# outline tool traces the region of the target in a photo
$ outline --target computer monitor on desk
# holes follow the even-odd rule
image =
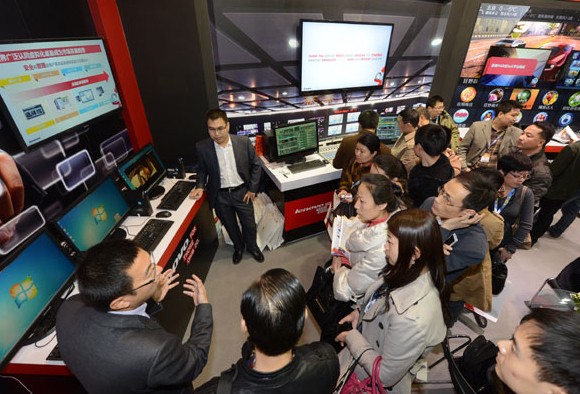
[[[318,152],[318,133],[316,119],[308,121],[277,126],[274,130],[274,135],[276,151],[276,162],[285,162],[288,164],[297,163],[305,160],[305,156]]]
[[[381,115],[379,118],[379,122],[376,133],[379,138],[383,143],[390,144],[394,143],[400,135],[400,131],[398,127],[397,115]]]
[[[159,197],[165,193],[165,189],[158,184],[163,180],[167,172],[161,160],[154,149],[152,145],[149,144],[126,161],[119,166],[118,171],[121,177],[129,189],[134,190],[145,191],[150,199],[154,199]]]
[[[76,251],[85,251],[104,240],[107,236],[117,229],[122,220],[129,214],[130,208],[119,189],[112,178],[108,177],[104,181],[89,192],[74,206],[55,221],[55,226]],[[126,235],[123,230],[118,230],[120,238]]]
[[[56,242],[45,231],[41,231],[39,235],[34,236],[13,253],[9,258],[0,265],[0,309],[0,338],[0,371],[7,364],[21,344],[26,340],[30,341],[30,333],[34,331],[36,322],[48,313],[51,307],[57,308],[56,301],[60,300],[60,296],[72,283],[75,270],[75,265],[67,255],[61,251]]]

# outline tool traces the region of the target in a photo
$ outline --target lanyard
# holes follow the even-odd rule
[[[364,313],[367,313],[371,308],[374,303],[384,295],[387,289],[385,285],[381,285],[373,294],[371,298],[367,303],[364,309]]]
[[[487,149],[490,149],[494,147],[503,136],[505,132],[505,131],[501,132],[500,132],[493,141],[489,143]]]
[[[499,197],[497,198],[496,199],[494,203],[494,212],[498,214],[500,214],[503,210],[508,204],[511,199],[515,193],[515,189],[512,189],[508,195],[500,208],[498,208],[498,203]]]

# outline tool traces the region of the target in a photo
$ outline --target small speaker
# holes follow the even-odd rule
[[[126,197],[129,204],[132,208],[130,214],[130,215],[135,216],[152,216],[153,210],[149,198],[145,192],[137,190],[128,190],[126,193]]]

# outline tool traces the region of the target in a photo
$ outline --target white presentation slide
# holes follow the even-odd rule
[[[27,147],[38,143],[120,107],[121,105],[103,43],[100,38],[90,40],[79,40],[25,43],[14,43],[0,44],[0,95],[16,126],[22,140]]]
[[[383,78],[393,29],[393,25],[384,25],[303,21],[302,39],[301,86],[301,92],[359,88],[363,87],[382,86]]]

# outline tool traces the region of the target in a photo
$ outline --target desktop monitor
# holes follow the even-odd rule
[[[389,143],[393,143],[397,140],[400,135],[400,131],[398,127],[397,115],[381,115],[379,118],[379,122],[376,133],[379,138],[382,142]]]
[[[318,152],[318,141],[317,120],[313,120],[303,122],[290,124],[279,126],[274,129],[274,135],[277,157],[277,161],[284,161],[288,163],[303,161],[305,156]]]
[[[166,169],[152,145],[149,144],[118,167],[118,172],[125,183],[130,190],[139,190],[147,193],[149,199],[154,199],[161,196],[166,191],[159,184],[166,175]]]
[[[36,323],[41,317],[46,315],[54,304],[53,301],[60,300],[60,296],[72,282],[75,270],[75,264],[58,246],[46,231],[41,231],[18,248],[0,267],[0,325],[0,370],[7,364],[24,340],[28,338]]]
[[[117,229],[121,221],[129,214],[130,208],[121,192],[111,177],[107,177],[106,179],[87,194],[75,205],[57,220],[55,224],[57,228],[70,242],[73,247],[78,251],[85,251],[104,240],[110,234]]]

